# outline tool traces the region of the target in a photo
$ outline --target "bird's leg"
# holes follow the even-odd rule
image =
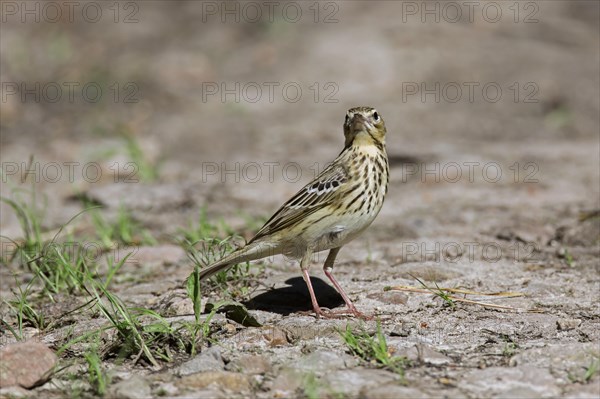
[[[309,292],[313,309],[317,317],[336,318],[348,313],[347,311],[340,312],[324,311],[318,304],[310,278],[309,271],[312,252],[309,248],[302,258],[300,264],[302,271],[303,277],[307,285]],[[364,319],[368,319],[373,318],[365,315],[358,311],[332,274],[332,267],[340,248],[333,248],[329,253],[323,268],[324,272],[333,284],[344,300],[350,312],[357,317]]]
[[[338,292],[342,297],[347,306],[349,311],[354,315],[359,318],[366,319],[370,319],[373,317],[365,315],[359,311],[357,309],[335,278],[332,273],[334,263],[337,255],[341,247],[331,249],[327,257],[323,267],[323,270],[325,274],[330,280]]]
[[[320,307],[318,303],[313,289],[308,270],[309,270],[311,257],[312,256],[312,252],[309,248],[303,256],[301,260],[300,264],[302,271],[303,277],[305,281],[308,288],[313,308],[313,309],[317,316],[326,315]]]

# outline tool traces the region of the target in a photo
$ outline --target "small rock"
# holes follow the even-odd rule
[[[194,389],[203,389],[212,386],[238,393],[243,392],[248,392],[251,388],[250,380],[249,377],[243,374],[226,371],[208,371],[182,377],[176,384],[179,388]]]
[[[143,399],[151,397],[151,392],[149,383],[142,376],[134,376],[127,380],[121,381],[109,387],[108,394],[109,397],[116,397],[126,399]]]
[[[325,373],[345,368],[347,366],[344,358],[335,352],[324,350],[318,350],[314,352],[304,356],[297,361],[293,366],[293,368],[307,372],[318,373]]]
[[[362,390],[360,394],[360,399],[395,399],[400,398],[423,399],[431,397],[415,388],[402,386],[396,383],[389,383],[381,386],[373,387],[369,387]]]
[[[303,383],[305,376],[305,374],[298,370],[289,368],[282,368],[274,380],[267,384],[268,387],[273,394],[273,397],[278,397],[283,398],[292,396],[293,392],[297,390]]]
[[[565,331],[572,330],[580,326],[582,322],[582,320],[580,319],[559,319],[561,320],[557,320],[557,326],[558,330]]]
[[[227,322],[223,327],[223,331],[224,329],[226,333],[232,335],[236,333],[237,329],[237,328],[234,324]]]
[[[196,356],[188,361],[180,365],[176,370],[176,374],[180,376],[184,376],[202,372],[224,370],[224,362],[222,358],[221,353],[218,347],[211,347]]]
[[[263,329],[263,338],[268,341],[270,346],[273,347],[286,345],[289,343],[287,335],[285,331],[278,327],[272,327],[264,326]]]
[[[192,301],[188,298],[174,298],[171,303],[167,305],[168,307],[166,313],[171,316],[194,315],[194,306]],[[201,301],[201,306],[200,313],[204,310],[202,305],[205,304],[205,301]]]
[[[382,370],[364,369],[357,368],[357,369],[334,371],[325,375],[322,380],[324,385],[328,387],[327,390],[341,396],[355,396],[361,391],[366,392],[365,390],[371,387],[387,384],[399,379],[399,376],[391,372]]]
[[[435,366],[441,366],[449,364],[453,361],[448,357],[439,352],[434,350],[427,346],[423,345],[421,347],[420,355],[422,360],[426,365]]]
[[[251,375],[258,374],[263,374],[267,373],[271,370],[272,366],[270,360],[264,356],[258,355],[245,355],[234,361],[230,363],[228,368],[233,371],[238,371],[242,373]]]
[[[170,317],[175,316],[186,316],[194,314],[193,303],[188,296],[186,289],[182,288],[174,288],[163,294],[160,297],[157,305],[161,315]],[[209,298],[201,296],[200,301],[200,307],[199,312],[202,314],[205,310],[205,306]]]
[[[410,334],[410,326],[406,323],[395,324],[390,334],[390,336],[408,337]]]
[[[48,380],[57,362],[57,358],[53,351],[43,344],[38,342],[27,341],[13,344],[7,346],[0,351],[0,387],[20,386],[24,388],[32,388],[42,384]]]

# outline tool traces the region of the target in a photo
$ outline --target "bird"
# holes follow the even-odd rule
[[[369,227],[380,211],[388,190],[389,168],[385,142],[386,128],[383,118],[375,108],[366,106],[350,108],[346,113],[343,125],[344,147],[337,157],[319,174],[282,205],[247,244],[209,266],[200,270],[199,279],[203,280],[220,271],[237,264],[282,254],[300,260],[300,268],[309,292],[313,310],[317,317],[332,318],[349,315],[365,319],[372,318],[359,311],[333,275],[333,268],[337,255],[343,246],[357,237]],[[309,270],[313,253],[330,250],[323,265],[323,271],[345,302],[347,309],[341,312],[319,307],[310,279]]]

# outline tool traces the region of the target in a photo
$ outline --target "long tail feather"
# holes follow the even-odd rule
[[[230,254],[219,261],[200,271],[200,280],[207,278],[220,271],[239,263],[260,259],[274,255],[279,254],[275,245],[261,242],[256,242],[239,249]]]

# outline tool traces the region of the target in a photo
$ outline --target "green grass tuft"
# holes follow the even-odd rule
[[[382,332],[380,322],[378,322],[376,334],[373,337],[364,331],[356,332],[352,331],[347,324],[345,331],[339,332],[342,338],[353,355],[358,357],[369,364],[375,365],[386,368],[398,374],[404,380],[405,368],[408,360],[405,357],[393,356],[388,349],[387,343],[385,337]]]

